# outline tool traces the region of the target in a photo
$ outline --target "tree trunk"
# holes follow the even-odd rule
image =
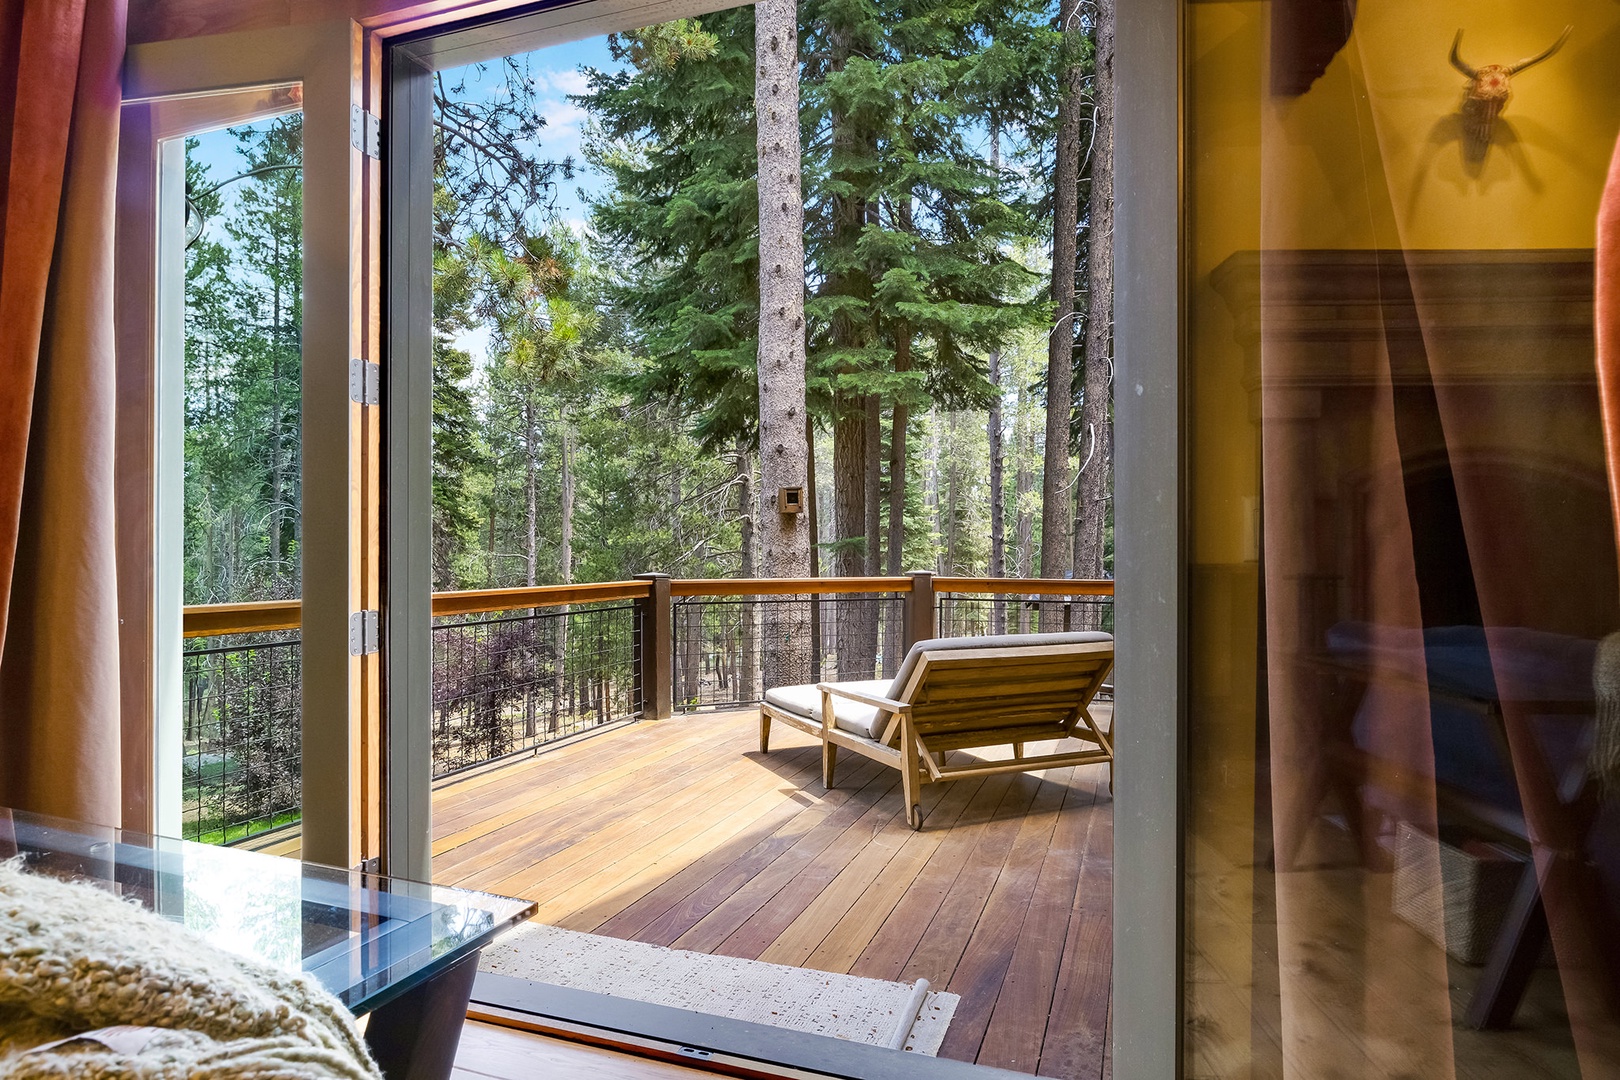
[[[881,399],[880,395],[870,395],[866,398],[865,407],[863,444],[866,457],[864,487],[865,504],[863,534],[865,541],[865,562],[862,573],[876,577],[882,572],[881,536],[882,532],[881,497],[882,446]]]
[[[807,486],[806,444],[803,211],[800,141],[796,3],[792,0],[758,0],[755,6],[756,40],[756,105],[760,246],[760,322],[757,366],[761,479],[757,528],[763,575],[774,577],[806,576],[809,572],[811,541],[806,514],[780,514],[777,505],[780,488]],[[808,612],[798,605],[770,605],[765,612],[765,686],[793,685],[810,681]]]
[[[989,378],[995,390],[987,421],[989,465],[989,498],[990,534],[988,564],[988,576],[995,578],[1006,577],[1005,543],[1005,519],[1003,502],[1004,474],[1001,389],[1001,352],[995,349],[989,356]],[[995,634],[1005,633],[1005,603],[998,597],[992,601],[990,633]]]
[[[909,420],[909,407],[898,393],[891,410],[890,460],[889,471],[889,515],[887,545],[887,574],[897,576],[904,573],[905,506],[908,487],[907,464],[907,443]],[[911,332],[908,324],[901,322],[895,326],[895,370],[898,375],[909,372],[911,365]]]
[[[561,514],[559,556],[559,581],[563,584],[572,584],[572,551],[575,490],[573,432],[567,420],[559,416],[561,439],[560,483],[561,489]],[[555,621],[555,659],[550,722],[550,730],[553,734],[558,730],[560,705],[563,694],[563,675],[567,657],[569,630],[568,605],[562,605]]]
[[[740,575],[745,579],[755,578],[758,573],[755,545],[755,497],[752,456],[746,443],[739,441],[736,452],[739,482],[738,505],[741,539],[741,558]],[[755,701],[759,695],[757,688],[757,623],[754,597],[744,597],[739,609],[740,666],[734,699],[741,702]]]
[[[1093,58],[1094,130],[1090,169],[1091,178],[1088,217],[1087,300],[1080,455],[1081,469],[1077,485],[1079,508],[1075,549],[1075,572],[1078,577],[1099,578],[1111,576],[1106,561],[1106,525],[1111,516],[1112,396],[1113,195],[1113,72],[1114,0],[1098,0]],[[1102,608],[1093,604],[1094,614],[1100,615]],[[1091,619],[1091,626],[1100,625],[1100,618]]]
[[[1015,452],[1017,462],[1015,484],[1015,575],[1022,578],[1030,575],[1033,559],[1033,513],[1030,500],[1033,492],[1033,479],[1031,471],[1033,425],[1029,421],[1027,395],[1024,387],[1020,383],[1015,408]],[[1018,632],[1027,632],[1029,625],[1027,604],[1020,603],[1018,607]]]
[[[1005,531],[1004,508],[1002,504],[1004,481],[1002,393],[1002,354],[999,348],[990,351],[988,363],[988,377],[994,391],[987,419],[987,435],[989,466],[989,532],[988,577],[1005,577]],[[995,634],[1005,633],[1005,603],[998,595],[991,602],[990,633]],[[999,129],[991,127],[991,169],[1000,178],[1001,162]]]
[[[941,514],[940,440],[939,427],[940,423],[938,409],[934,406],[929,413],[928,472],[925,487],[925,508],[932,521],[933,531],[931,542],[935,549],[935,573],[942,576],[947,573],[944,561],[944,549],[938,545],[944,532]]]
[[[1046,428],[1042,504],[1041,577],[1065,578],[1072,572],[1069,432],[1072,403],[1075,277],[1077,254],[1081,113],[1084,94],[1084,68],[1080,60],[1081,21],[1079,0],[1061,0],[1060,11],[1067,61],[1062,73],[1054,177],[1054,226],[1051,293],[1054,304],[1054,324],[1049,339]]]
[[[538,433],[532,405],[524,405],[525,429],[524,461],[525,471],[526,525],[525,553],[526,567],[525,585],[532,587],[537,584],[538,530]]]
[[[524,424],[524,451],[526,520],[525,558],[526,562],[525,583],[532,588],[537,583],[538,537],[538,432],[533,403],[526,403],[523,408]],[[532,683],[524,689],[524,728],[526,736],[533,737],[536,729],[536,705]],[[533,656],[535,650],[535,635],[530,633],[527,647]],[[562,661],[560,657],[556,661],[560,668]],[[538,614],[532,608],[530,614]],[[529,627],[537,629],[531,622]]]
[[[485,581],[485,588],[494,588],[495,540],[496,522],[495,497],[492,489],[489,503]]]
[[[946,482],[947,494],[943,502],[945,545],[944,574],[956,575],[959,569],[958,530],[961,513],[960,508],[961,470],[959,456],[953,452],[946,465]],[[958,446],[960,413],[954,410],[948,413],[947,427],[948,433],[946,444],[954,449]]]
[[[868,473],[866,399],[839,391],[834,396],[833,488],[836,542],[834,558],[835,576],[852,577],[866,574],[868,551],[866,482]],[[871,604],[863,599],[840,599],[836,601],[836,677],[843,680],[872,678],[876,651],[875,622],[869,618]]]

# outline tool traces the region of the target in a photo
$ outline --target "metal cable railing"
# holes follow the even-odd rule
[[[433,628],[432,741],[435,778],[496,760],[636,715],[635,688],[639,643],[633,604],[607,603],[456,616],[439,622]]]
[[[927,637],[1113,628],[1112,581],[949,578],[918,574],[899,578],[679,580],[651,576],[623,582],[434,594],[433,602],[432,775],[443,777],[628,719],[752,704],[772,685],[893,677],[910,643]],[[298,821],[301,801],[300,604],[297,600],[185,609],[183,819],[185,837],[228,844]]]
[[[905,597],[892,594],[817,596],[688,596],[675,599],[670,623],[674,706],[677,711],[730,707],[758,702],[767,687],[804,682],[892,677],[904,652]]]
[[[301,802],[301,742],[300,643],[296,634],[283,631],[188,640],[182,661],[182,832],[185,839],[228,844],[298,820]]]

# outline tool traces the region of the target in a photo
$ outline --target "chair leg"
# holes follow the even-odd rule
[[[823,781],[824,789],[832,790],[838,746],[830,741],[823,740]]]
[[[918,747],[914,731],[908,719],[902,728],[901,751],[902,788],[907,822],[913,830],[921,830],[922,812],[920,804],[920,791],[922,784],[920,755],[923,751]]]
[[[763,755],[769,752],[769,738],[771,726],[771,719],[768,712],[761,707],[760,720],[760,751]]]

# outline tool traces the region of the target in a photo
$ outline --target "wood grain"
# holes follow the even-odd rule
[[[1106,1049],[1110,976],[1111,807],[1104,764],[974,778],[922,788],[928,828],[916,833],[906,823],[896,769],[853,756],[830,791],[821,787],[819,740],[782,728],[769,755],[757,751],[757,712],[750,710],[643,721],[439,787],[434,794],[435,880],[508,892],[540,901],[543,922],[657,945],[806,966],[818,970],[909,981],[922,977],[964,996],[947,1038],[945,1055],[1054,1076],[1100,1076]],[[530,1062],[518,1042],[479,1043],[482,1034],[465,1040],[457,1076],[550,1075],[554,1046]],[[296,833],[277,835],[274,850],[296,847]],[[616,1069],[611,1055],[590,1068]],[[949,764],[972,760],[953,750]]]
[[[458,1080],[534,1080],[537,1076],[558,1080],[611,1077],[621,1080],[689,1080],[703,1074],[690,1068],[477,1021],[468,1021],[463,1029],[452,1076]]]

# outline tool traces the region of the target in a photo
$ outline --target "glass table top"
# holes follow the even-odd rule
[[[530,901],[316,865],[282,857],[95,826],[0,808],[0,858],[21,855],[28,870],[65,878],[110,883],[117,892],[194,931],[219,947],[313,975],[357,1015],[377,1008],[486,945],[497,934],[533,916],[538,905]]]

